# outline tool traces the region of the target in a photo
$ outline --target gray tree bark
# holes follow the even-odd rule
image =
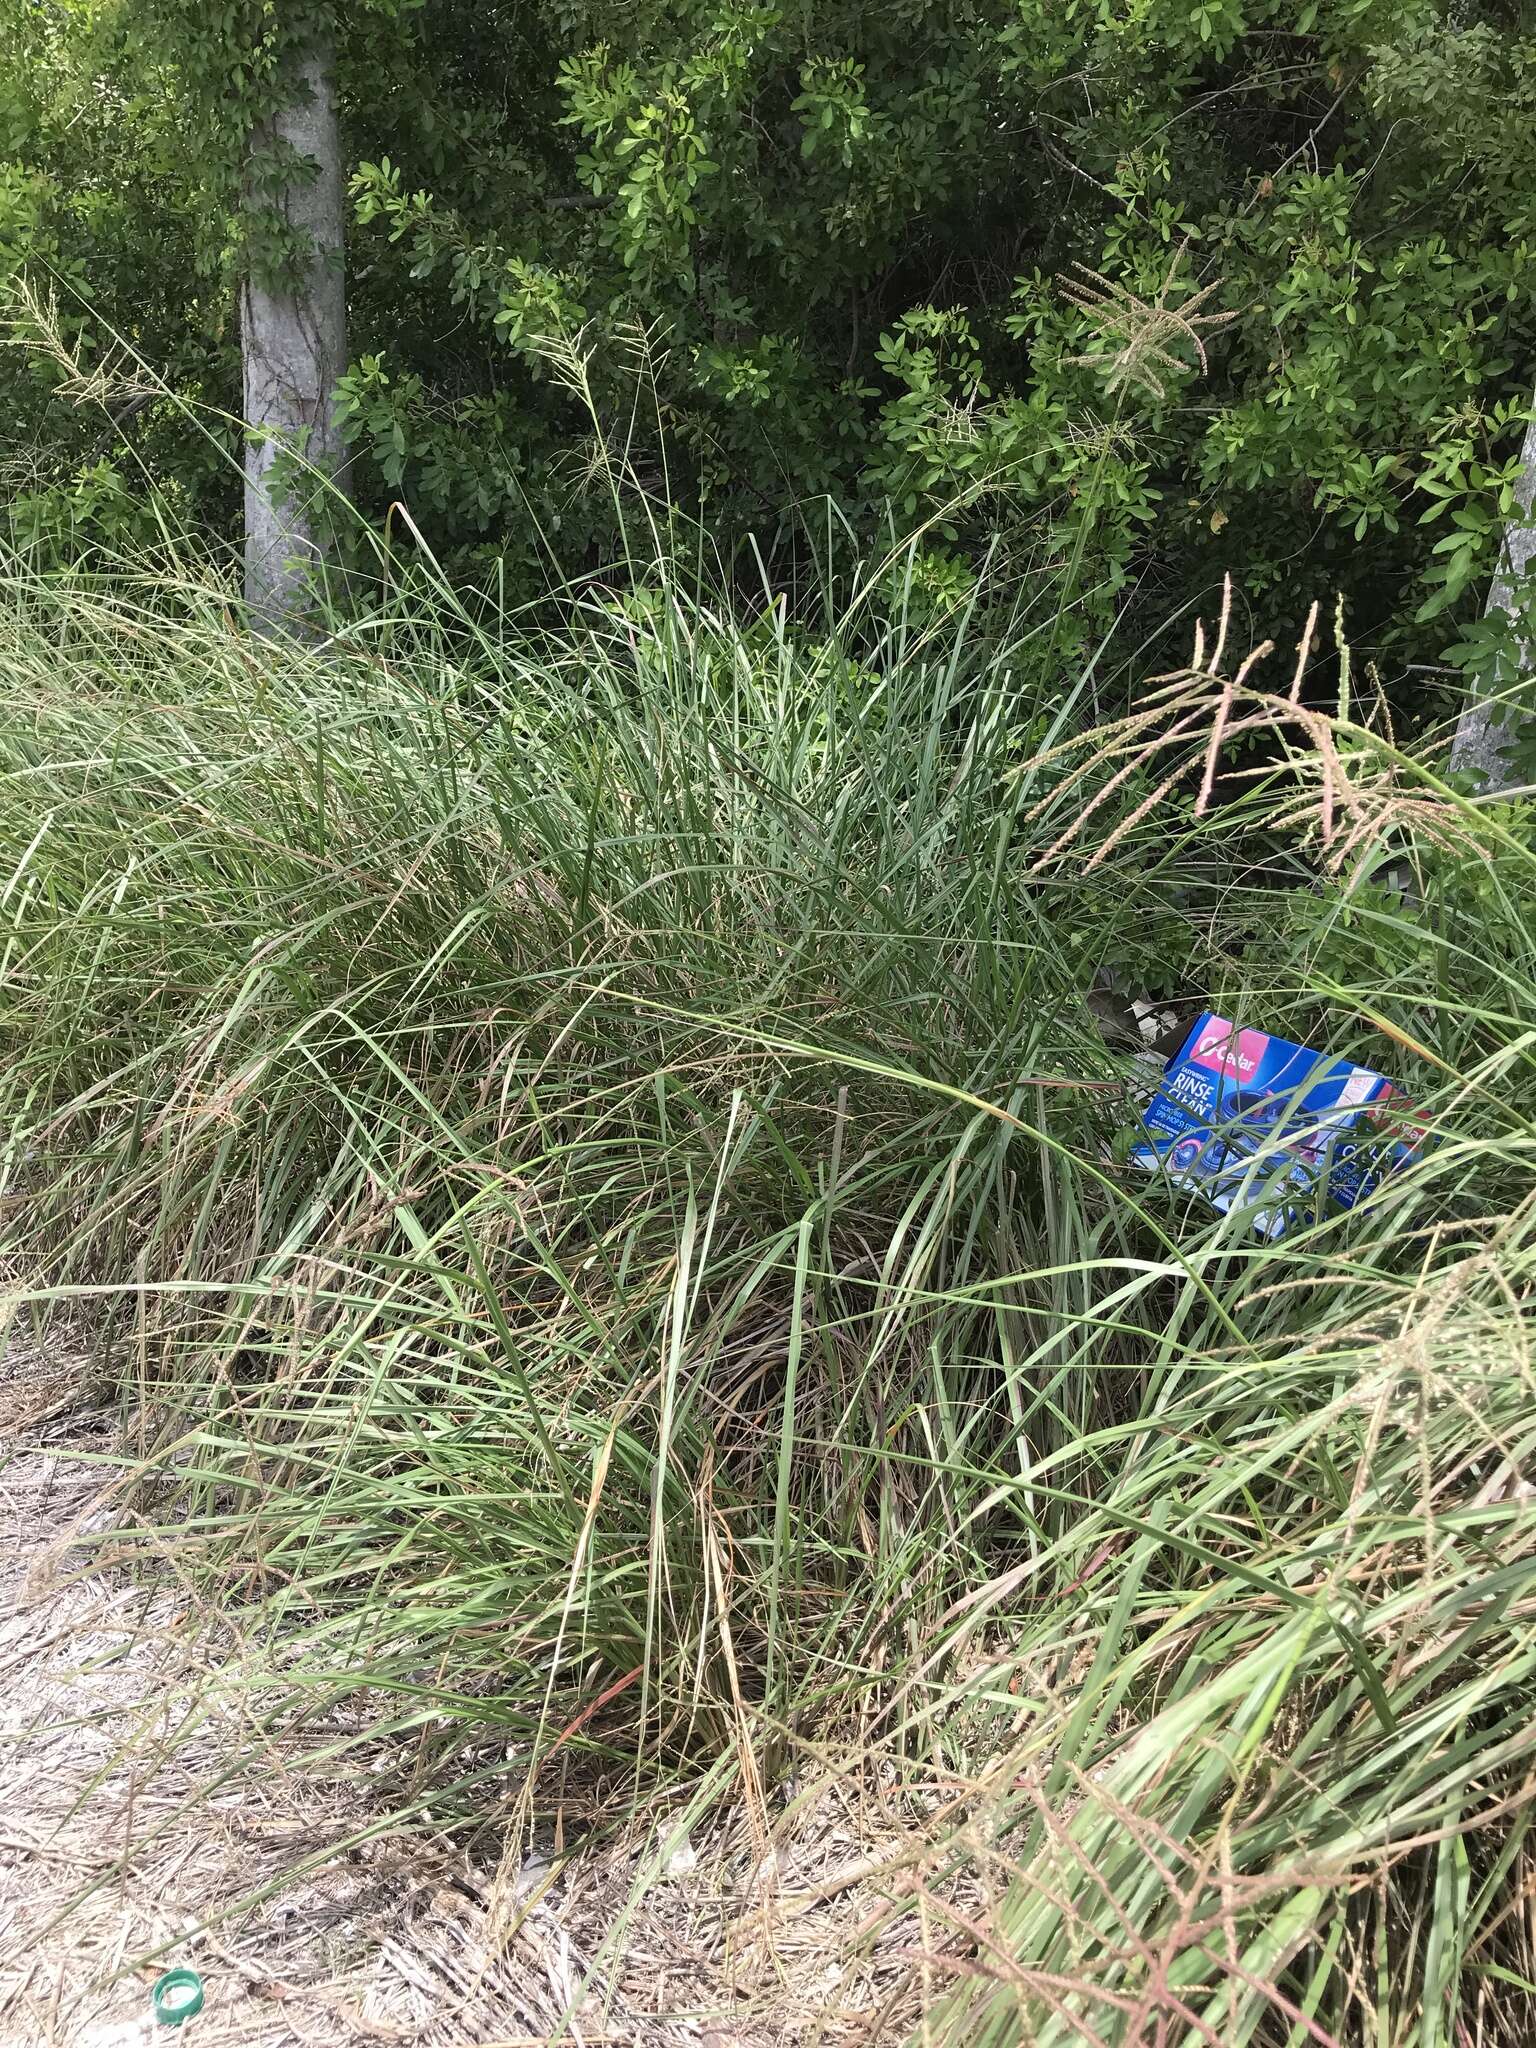
[[[278,279],[266,278],[253,266],[242,289],[242,344],[245,425],[245,594],[254,626],[269,632],[302,629],[309,575],[323,552],[321,511],[328,492],[324,477],[340,480],[344,450],[333,412],[333,393],[346,365],[343,169],[335,97],[334,48],[328,38],[317,38],[293,64],[293,92],[287,105],[252,131],[249,194],[261,206],[271,206],[300,243],[302,254]],[[271,469],[278,453],[300,453],[310,469],[280,489]],[[292,166],[270,189],[275,162]]]
[[[1451,768],[1473,772],[1487,791],[1509,787],[1514,779],[1509,763],[1502,759],[1498,749],[1510,738],[1509,724],[1500,724],[1500,694],[1531,673],[1532,648],[1521,643],[1515,673],[1497,678],[1494,693],[1469,698],[1460,715],[1451,753]],[[1518,591],[1536,556],[1536,529],[1531,518],[1536,489],[1536,421],[1528,423],[1522,445],[1520,477],[1515,489],[1519,511],[1504,535],[1498,570],[1491,585],[1485,611],[1515,612]]]

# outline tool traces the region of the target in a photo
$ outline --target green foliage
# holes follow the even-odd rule
[[[0,84],[0,309],[8,345],[0,356],[0,389],[5,415],[0,461],[13,533],[66,552],[98,541],[114,545],[151,539],[167,523],[226,522],[233,509],[230,470],[219,449],[217,414],[189,433],[184,401],[217,407],[227,399],[233,342],[228,294],[209,255],[223,231],[190,154],[181,111],[159,76],[129,81],[119,10],[7,2],[0,13],[8,59]]]
[[[366,3],[343,9],[9,2],[29,54],[0,126],[0,252],[83,295],[187,395],[231,409],[237,387],[227,298],[241,262],[283,263],[252,138],[288,46],[317,20],[337,30],[356,216],[350,286],[355,362],[342,397],[364,509],[402,497],[439,558],[536,588],[554,535],[564,565],[612,560],[619,517],[588,440],[587,395],[645,483],[701,507],[726,555],[748,533],[784,561],[827,491],[859,532],[930,526],[974,560],[998,545],[1081,570],[1085,622],[1131,584],[1150,623],[1237,559],[1249,594],[1298,621],[1303,599],[1343,589],[1370,647],[1396,661],[1438,614],[1469,621],[1492,567],[1536,348],[1535,46],[1509,6],[1429,0],[970,0],[951,8],[829,0],[807,15],[761,0],[691,0],[671,8]],[[22,440],[48,450],[33,525],[109,518],[83,507],[82,430],[39,412],[49,376],[32,369]],[[148,463],[149,479],[221,517],[209,464],[187,437],[185,464]],[[588,393],[575,395],[548,357],[580,336]],[[647,336],[644,393],[636,404],[636,335]],[[112,121],[101,118],[101,78],[117,80]]]

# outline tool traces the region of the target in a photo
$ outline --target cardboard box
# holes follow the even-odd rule
[[[1142,1118],[1141,1141],[1131,1150],[1132,1163],[1197,1192],[1218,1212],[1251,1210],[1251,1228],[1270,1238],[1362,1201],[1417,1149],[1421,1136],[1408,1099],[1382,1074],[1206,1012],[1171,1060]]]

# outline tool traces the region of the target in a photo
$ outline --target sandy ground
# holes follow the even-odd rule
[[[88,1567],[72,1538],[109,1518],[114,1434],[107,1415],[80,1402],[78,1362],[39,1359],[13,1344],[0,1372],[0,2048],[183,2048],[338,2048],[380,2042],[508,2048],[570,2042],[597,2048],[771,2048],[805,2042],[898,2042],[917,2018],[932,1923],[911,1901],[912,1837],[871,1826],[855,1789],[831,1793],[791,1837],[767,1843],[739,1822],[662,1856],[654,1835],[551,1867],[536,1857],[479,1868],[460,1849],[381,1835],[348,1853],[339,1846],[370,1823],[364,1787],[328,1785],[273,1754],[256,1774],[228,1775],[243,1732],[226,1697],[171,1747],[163,1739],[188,1706],[187,1592]],[[171,1966],[197,1968],[207,1986],[205,2011],[174,2032],[153,2024],[149,1988]],[[307,1875],[300,1868],[332,1843],[338,1852]]]

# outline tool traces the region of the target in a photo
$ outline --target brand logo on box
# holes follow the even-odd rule
[[[1387,1084],[1383,1094],[1368,1106],[1367,1114],[1370,1122],[1382,1138],[1398,1145],[1406,1152],[1416,1151],[1429,1134],[1430,1124],[1426,1113],[1418,1109],[1412,1098],[1391,1084]]]
[[[1202,1032],[1190,1056],[1192,1061],[1213,1071],[1246,1080],[1256,1073],[1269,1048],[1270,1035],[1253,1029],[1236,1031],[1229,1021],[1213,1018]]]

